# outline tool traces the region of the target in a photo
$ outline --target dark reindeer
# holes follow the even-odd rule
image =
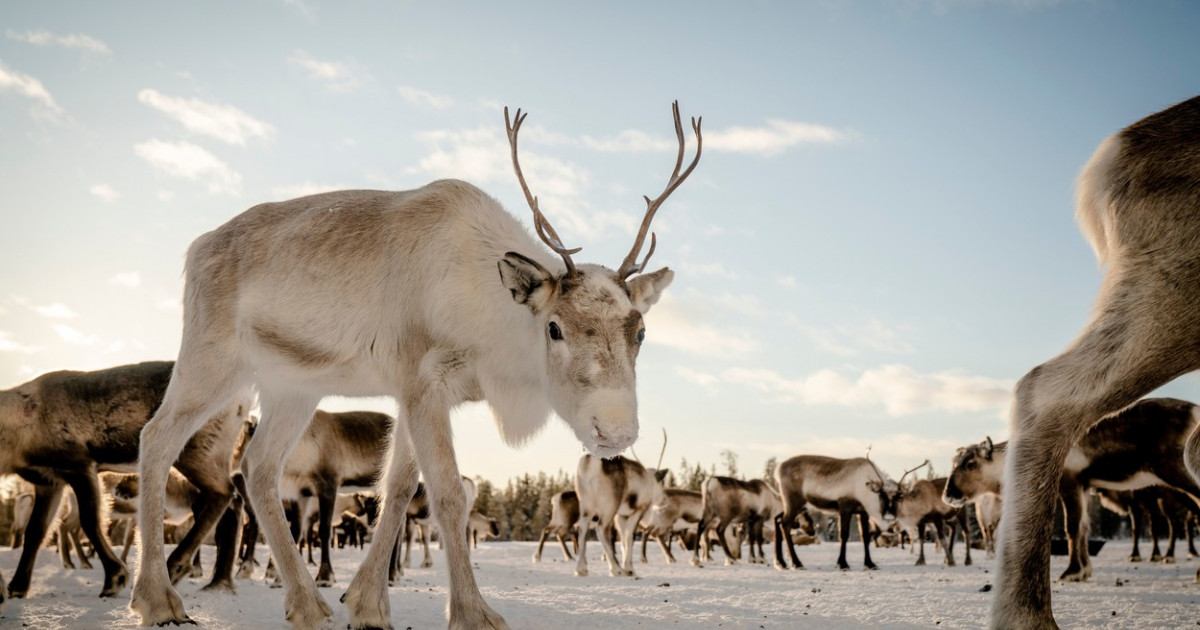
[[[97,474],[102,470],[128,470],[138,463],[139,435],[164,396],[173,366],[172,362],[148,362],[89,372],[69,371],[50,372],[9,390],[0,391],[0,474],[15,473],[35,485],[35,500],[20,559],[9,584],[9,594],[16,599],[27,595],[37,553],[58,510],[65,486],[70,486],[78,499],[81,527],[95,548],[105,574],[101,597],[116,597],[129,579],[126,567],[115,554],[101,528],[101,490]],[[168,558],[159,558],[157,569],[175,582],[191,572],[193,556],[204,537],[220,519],[234,491],[229,477],[230,455],[241,417],[248,412],[250,403],[244,390],[237,390],[198,419],[196,435],[174,452],[166,463],[173,464],[198,488],[200,498],[193,506],[197,523]],[[232,588],[231,572],[235,545],[232,531],[222,533],[217,569],[207,588]]]

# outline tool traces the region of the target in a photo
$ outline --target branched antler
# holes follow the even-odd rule
[[[646,195],[647,209],[640,229],[632,249],[620,266],[617,274],[619,278],[625,279],[634,274],[643,271],[656,246],[656,237],[652,232],[649,250],[639,265],[637,259],[643,245],[647,232],[655,214],[663,202],[691,173],[698,163],[702,152],[701,118],[693,117],[691,121],[697,144],[695,157],[686,169],[681,173],[685,148],[685,141],[677,100],[672,105],[674,120],[679,146],[676,165],[664,191],[656,198],[652,200]]]
[[[879,478],[879,482],[882,484],[886,482],[886,478],[871,459],[869,456],[872,446],[868,446],[867,451],[865,457],[872,467],[876,473]]]
[[[537,198],[531,194],[530,190],[526,183],[518,160],[517,135],[521,125],[528,113],[523,114],[519,108],[516,112],[514,122],[510,122],[509,111],[505,106],[504,114],[507,133],[511,149],[512,162],[517,176],[528,203],[533,211],[535,229],[540,238],[554,251],[561,256],[567,269],[567,276],[575,276],[577,272],[571,257],[572,254],[579,252],[582,248],[566,248],[554,229],[539,209]]]
[[[905,478],[910,474],[918,470],[923,467],[931,465],[930,459],[926,459],[923,463],[912,469],[905,471],[905,472],[897,483],[902,486]]]

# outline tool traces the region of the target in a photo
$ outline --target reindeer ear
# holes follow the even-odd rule
[[[554,285],[554,277],[549,271],[533,260],[515,252],[509,252],[497,263],[502,282],[510,291],[515,302],[526,305],[535,313],[544,308],[549,301]]]
[[[657,271],[651,273],[639,275],[627,281],[632,301],[635,309],[644,314],[659,300],[663,291],[672,283],[674,272],[665,267]]]
[[[668,469],[661,469],[655,471],[654,475],[658,482],[663,483],[668,473]]]
[[[873,492],[878,492],[883,488],[883,484],[877,481],[871,481],[866,482],[866,486]]]
[[[993,455],[994,445],[990,436],[987,436],[984,442],[980,444],[980,446],[986,459],[991,460]]]

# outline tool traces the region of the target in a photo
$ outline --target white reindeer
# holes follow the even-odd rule
[[[552,410],[567,421],[588,451],[609,458],[635,442],[638,432],[634,366],[645,332],[642,318],[674,278],[669,268],[642,274],[655,245],[637,262],[653,216],[668,196],[692,173],[700,157],[700,121],[691,122],[698,144],[695,158],[682,172],[684,137],[677,104],[673,107],[680,154],[665,190],[648,205],[634,246],[616,271],[594,264],[577,265],[536,204],[517,161],[517,138],[524,115],[506,121],[514,168],[534,215],[534,228],[561,261],[542,247],[517,220],[483,191],[462,181],[444,180],[405,192],[341,191],[256,206],[196,240],[189,249],[185,274],[184,327],[178,363],[163,403],[143,432],[141,529],[145,540],[160,540],[162,487],[170,460],[208,414],[244,384],[257,383],[263,416],[243,462],[250,496],[284,579],[286,617],[300,630],[319,627],[332,613],[294,552],[277,491],[281,466],[324,395],[393,395],[399,408],[376,540],[395,541],[421,470],[441,531],[464,533],[445,537],[450,585],[448,616],[452,628],[507,627],[480,595],[466,550],[464,496],[451,438],[450,410],[464,401],[487,400],[506,443],[521,444],[541,430]],[[161,544],[145,545],[130,605],[145,625],[188,621],[181,600],[164,573]],[[390,626],[386,576],[390,545],[373,545],[344,596],[353,628]]]

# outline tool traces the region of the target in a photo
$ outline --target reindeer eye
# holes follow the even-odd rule
[[[637,334],[636,340],[638,345],[642,344],[645,338],[645,329],[640,329]]]
[[[558,341],[563,339],[562,331],[561,330],[557,323],[553,321],[549,323],[548,330],[549,335],[552,340]]]

